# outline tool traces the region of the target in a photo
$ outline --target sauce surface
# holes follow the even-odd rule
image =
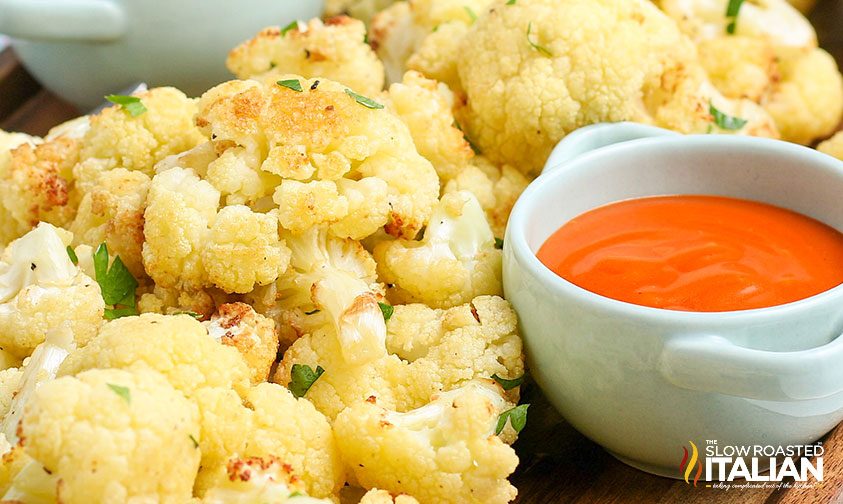
[[[820,222],[792,211],[761,203],[725,197],[680,195],[633,199],[610,204],[582,214],[565,224],[544,243],[537,254],[540,261],[561,277],[585,289],[610,298],[639,305],[673,310],[711,312],[742,310],[774,306],[810,297],[843,283],[843,234]]]

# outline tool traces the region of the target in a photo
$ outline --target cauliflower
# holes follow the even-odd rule
[[[209,322],[205,323],[209,334],[224,345],[234,346],[240,353],[251,371],[251,384],[257,384],[268,380],[271,366],[275,362],[278,350],[278,337],[275,327],[275,323],[270,319],[256,313],[252,307],[244,303],[237,302],[225,304],[219,307],[219,311],[211,317]]]
[[[117,168],[112,170],[99,172],[96,181],[82,198],[75,218],[68,228],[74,235],[73,245],[87,244],[93,248],[104,242],[114,255],[118,255],[135,278],[143,278],[145,274],[143,267],[141,254],[143,241],[144,215],[146,197],[151,180],[145,173]]]
[[[418,504],[418,501],[412,497],[404,494],[400,494],[394,497],[389,492],[375,488],[373,488],[364,494],[359,504]]]
[[[842,160],[843,160],[843,132],[838,132],[835,136],[823,142],[817,147],[819,151]]]
[[[269,502],[276,504],[291,502],[298,504],[332,504],[331,500],[306,497],[300,478],[291,473],[291,467],[275,457],[250,457],[245,459],[231,458],[226,465],[226,474],[207,492],[202,500],[202,504],[252,504],[256,502]]]
[[[334,418],[346,407],[373,397],[384,407],[403,412],[426,404],[433,395],[456,388],[473,379],[497,376],[508,379],[522,377],[524,370],[521,338],[517,334],[515,313],[506,301],[497,297],[478,297],[468,304],[446,310],[434,310],[423,305],[396,306],[388,323],[387,346],[382,357],[365,364],[350,364],[342,356],[342,350],[331,329],[322,328],[300,338],[287,350],[274,378],[275,383],[290,383],[293,364],[305,365],[315,370],[319,365],[325,371],[307,391],[306,396],[326,417]],[[517,399],[518,389],[509,390],[507,397]]]
[[[704,132],[713,126],[708,104],[714,104],[721,112],[750,119],[742,129],[722,132],[777,135],[773,121],[758,105],[748,101],[732,103],[717,94],[698,62],[694,45],[667,16],[647,0],[534,0],[510,5],[501,3],[482,16],[461,42],[458,72],[469,101],[463,123],[470,137],[490,160],[497,164],[508,163],[526,173],[536,173],[542,166],[554,145],[569,132],[591,123],[627,120],[655,124],[682,132]]]
[[[402,82],[393,84],[389,88],[390,103],[394,111],[408,127],[419,153],[432,163],[443,183],[457,177],[465,168],[474,154],[462,131],[457,126],[452,111],[454,99],[453,95],[446,85],[426,78],[414,71],[410,71],[405,74]]]
[[[376,403],[360,402],[340,413],[334,424],[340,451],[347,466],[352,470],[357,481],[366,488],[375,487],[398,493],[404,492],[415,496],[425,503],[464,503],[503,504],[512,501],[518,492],[507,480],[518,464],[518,458],[513,449],[495,435],[499,415],[508,408],[507,402],[494,390],[480,383],[470,382],[460,388],[442,394],[427,405],[404,413],[393,411]]]
[[[140,313],[155,313],[173,315],[188,313],[193,315],[202,320],[207,320],[224,304],[230,301],[231,296],[217,289],[182,290],[170,288],[166,288],[156,285],[148,292],[143,292],[140,296],[137,306]]]
[[[79,152],[79,141],[62,136],[53,140],[35,145],[34,141],[23,143],[13,150],[10,157],[5,164],[0,159],[0,211],[3,228],[0,235],[5,242],[23,235],[40,222],[47,222],[64,228],[73,219],[78,201],[78,195],[73,189],[73,180],[72,169],[78,160]]]
[[[165,87],[153,89],[137,94],[147,111],[137,116],[132,116],[119,106],[110,107],[90,118],[90,128],[82,139],[81,159],[95,158],[105,160],[109,169],[118,167],[140,171],[152,177],[154,164],[170,155],[189,150],[204,140],[203,136],[193,124],[193,117],[196,112],[196,101],[187,97],[180,91],[174,88]]]
[[[425,225],[439,190],[438,178],[431,164],[418,154],[405,125],[379,103],[330,80],[308,80],[294,76],[283,76],[289,87],[278,84],[266,85],[253,81],[233,81],[219,85],[202,95],[197,121],[222,153],[219,161],[232,151],[227,170],[241,169],[269,176],[259,192],[239,195],[241,202],[258,206],[266,196],[272,195],[281,227],[297,234],[315,226],[329,226],[336,236],[361,239],[372,234],[383,226],[394,236],[412,237]],[[216,183],[209,165],[208,181]]]
[[[247,458],[251,457],[276,458],[289,466],[291,472],[299,477],[307,493],[318,498],[333,496],[345,482],[344,472],[330,424],[307,400],[295,398],[286,388],[270,383],[262,383],[248,391],[241,400],[235,393],[217,388],[206,388],[196,393],[202,416],[202,467],[196,482],[196,493],[201,496],[212,490],[225,475],[231,457]]]
[[[285,30],[275,27],[267,28],[231,51],[226,62],[228,69],[240,79],[252,78],[272,85],[286,74],[297,74],[306,77],[322,77],[340,82],[361,93],[368,95],[378,95],[384,88],[384,72],[383,65],[366,41],[366,28],[362,21],[344,16],[328,18],[324,23],[317,18]]]
[[[727,2],[718,0],[661,0],[661,7],[697,42],[701,62],[710,76],[713,83],[727,98],[747,98],[761,105],[772,116],[783,139],[803,144],[809,144],[832,133],[843,117],[843,79],[832,56],[817,47],[816,34],[808,21],[784,0],[743,3],[736,19],[732,20],[724,15]],[[727,33],[727,27],[734,21],[734,34]]]
[[[386,329],[382,312],[378,304],[380,287],[375,283],[375,264],[370,254],[356,241],[331,237],[326,229],[312,228],[300,235],[287,234],[287,242],[292,250],[291,269],[277,283],[277,296],[290,321],[297,315],[311,328],[327,323],[332,325],[341,348],[343,357],[348,363],[361,364],[383,356]]]
[[[235,390],[242,394],[248,390],[250,372],[236,349],[219,343],[209,335],[204,326],[189,315],[166,316],[155,314],[145,314],[135,317],[125,317],[104,323],[97,336],[86,345],[70,355],[60,369],[59,375],[75,375],[86,370],[99,368],[138,369],[153,369],[164,375],[174,387],[189,396],[199,389],[205,387],[216,387]]]
[[[164,287],[195,290],[215,286],[227,292],[250,292],[254,286],[273,282],[286,268],[290,252],[279,239],[277,221],[273,215],[256,213],[244,206],[227,206],[218,212],[220,193],[212,185],[196,176],[192,170],[175,167],[157,174],[151,182],[144,218],[144,235],[146,240],[142,250],[143,263],[148,274],[159,285]]]
[[[397,240],[380,243],[375,247],[374,252],[380,278],[393,288],[388,290],[388,297],[395,302],[422,302],[432,307],[447,308],[463,304],[480,295],[502,295],[501,272],[502,252],[496,248],[494,235],[486,220],[486,215],[476,197],[471,192],[461,191],[447,194],[441,200],[434,213],[421,241]]]
[[[31,136],[21,133],[11,133],[0,130],[0,182],[7,179],[8,168],[12,158],[12,152],[18,147],[22,145],[27,144],[32,147],[41,142],[40,138]],[[20,226],[0,199],[0,247],[21,235]]]
[[[797,8],[804,14],[810,12],[813,8],[817,0],[788,0],[790,4]]]
[[[199,464],[200,453],[195,443],[199,435],[198,409],[156,372],[140,370],[132,372],[114,369],[96,369],[71,377],[63,377],[41,385],[27,404],[21,428],[25,451],[56,479],[57,501],[69,503],[144,500],[161,502],[184,503],[191,497],[193,481]]]
[[[472,164],[465,168],[453,179],[445,185],[444,193],[449,194],[461,191],[469,191],[477,198],[486,213],[486,217],[496,237],[503,237],[511,210],[520,195],[531,181],[520,172],[508,164],[498,168],[481,155],[473,159]]]
[[[456,63],[461,56],[459,47],[461,41],[479,15],[483,13],[493,0],[414,0],[407,2],[397,2],[374,17],[372,21],[372,43],[385,65],[388,83],[399,82],[407,69],[416,70],[428,77],[444,82],[453,89],[460,90],[460,83],[457,76]]]
[[[43,223],[25,235],[11,243],[0,256],[0,347],[19,360],[28,356],[37,345],[43,341],[47,332],[66,325],[73,333],[77,342],[82,346],[94,336],[103,319],[104,305],[99,285],[72,263],[66,249],[71,243],[72,235],[47,223]]]
[[[354,18],[361,20],[368,23],[376,13],[392,4],[396,0],[327,0],[325,7],[325,16],[334,16],[342,14],[347,14]]]

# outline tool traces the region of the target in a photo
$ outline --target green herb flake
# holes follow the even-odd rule
[[[494,243],[495,248],[499,250],[503,249],[504,242],[503,239],[496,237],[494,238],[495,242],[495,245]]]
[[[307,392],[316,381],[325,371],[321,366],[317,366],[315,372],[309,365],[293,364],[291,371],[291,380],[288,384],[288,388],[296,398],[304,397]]]
[[[203,315],[200,314],[192,311],[176,311],[178,312],[173,312],[172,315],[188,315],[198,320],[202,319]]]
[[[195,450],[199,448],[199,443],[196,439],[191,433],[188,437],[192,442],[194,446]]]
[[[506,5],[514,5],[516,4],[516,0],[508,0],[506,3]]]
[[[744,0],[729,0],[727,7],[726,13],[726,17],[728,21],[726,28],[726,32],[731,35],[735,34],[736,30],[736,25],[738,16]]]
[[[532,31],[532,22],[529,22],[526,34],[527,40],[530,46],[535,50],[541,54],[547,57],[552,57],[553,55],[551,51],[545,47],[538,44],[531,39]]]
[[[78,258],[75,252],[71,246],[67,246],[66,249],[68,255],[71,261],[74,265],[78,265]]]
[[[127,404],[131,404],[131,398],[130,389],[127,387],[109,383],[106,384],[110,389],[124,400],[125,400]]]
[[[452,126],[459,130],[459,131],[463,132],[463,137],[470,147],[475,154],[476,155],[480,155],[481,153],[480,149],[479,149],[465,133],[463,129],[459,123],[455,119]]]
[[[385,107],[381,104],[376,102],[371,99],[356,93],[351,90],[346,88],[345,93],[354,99],[358,103],[368,108],[373,109],[382,109]]]
[[[280,80],[276,83],[281,86],[292,90],[298,92],[303,92],[303,89],[299,80],[295,79],[291,79],[287,80]]]
[[[135,291],[138,286],[138,282],[127,269],[120,257],[116,255],[109,268],[109,255],[106,243],[102,243],[95,251],[93,258],[96,281],[100,286],[103,299],[108,306],[105,312],[105,318],[111,320],[117,318],[138,314],[136,307]]]
[[[530,404],[523,404],[512,408],[502,413],[499,417],[495,433],[497,435],[501,433],[508,421],[513,428],[518,433],[520,433],[526,425],[527,417],[527,410]]]
[[[496,382],[500,384],[505,391],[508,391],[517,387],[521,385],[524,381],[524,375],[513,379],[505,379],[495,374],[491,376]]]
[[[138,117],[147,111],[147,109],[142,102],[140,98],[134,96],[118,95],[112,95],[114,94],[105,96],[106,100],[114,104],[121,106],[123,110],[130,114],[133,117]]]
[[[394,307],[386,303],[378,302],[380,308],[383,315],[385,321],[388,321],[392,316],[394,312]]]
[[[295,491],[288,496],[288,498],[302,497],[305,495],[298,491]]]
[[[476,22],[478,18],[477,14],[469,7],[468,6],[464,6],[464,8],[466,12],[470,18],[472,23]]]
[[[709,103],[709,112],[713,119],[714,124],[721,129],[731,131],[739,130],[747,124],[747,120],[742,118],[734,117],[724,113]]]
[[[287,25],[283,28],[281,30],[281,35],[284,36],[290,31],[294,29],[298,29],[299,27],[299,22],[298,20],[294,20]]]

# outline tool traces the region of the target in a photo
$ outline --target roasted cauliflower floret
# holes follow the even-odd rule
[[[389,96],[392,107],[409,129],[419,153],[432,163],[443,183],[455,178],[467,165],[474,154],[462,131],[457,126],[452,111],[454,99],[453,95],[446,85],[426,78],[417,72],[411,71],[405,74],[402,82],[393,84],[389,87]]]
[[[309,80],[290,75],[281,77],[288,85],[266,85],[253,81],[233,81],[219,85],[202,95],[197,122],[212,139],[222,159],[232,149],[239,165],[275,178],[275,182],[266,184],[261,192],[242,197],[243,202],[253,206],[271,194],[278,209],[277,214],[282,227],[298,234],[313,226],[329,226],[336,236],[360,239],[372,234],[383,226],[394,236],[412,237],[426,224],[439,190],[438,179],[431,164],[417,153],[406,126],[379,103],[335,82],[325,79]]]
[[[73,189],[73,167],[78,159],[80,141],[62,136],[48,142],[41,143],[36,145],[32,142],[23,143],[13,150],[4,168],[0,161],[0,201],[3,229],[0,233],[5,241],[20,237],[40,222],[46,222],[62,227],[68,225],[73,218],[78,204],[78,195]]]
[[[0,129],[0,182],[7,179],[8,167],[12,159],[12,152],[18,147],[22,145],[27,144],[32,147],[41,142],[40,138],[31,136],[21,133],[7,132]],[[22,234],[25,230],[21,231],[22,226],[15,220],[10,211],[0,200],[0,246],[5,245]]]
[[[166,316],[155,314],[144,314],[139,316],[116,319],[103,325],[98,335],[84,347],[72,353],[61,366],[60,375],[74,375],[86,370],[99,368],[138,369],[151,369],[162,373],[175,388],[190,396],[199,389],[206,387],[215,387],[235,390],[243,394],[248,390],[250,373],[244,361],[236,349],[218,342],[210,336],[204,326],[189,315]]]
[[[505,504],[515,499],[518,490],[507,481],[519,462],[513,449],[495,435],[499,415],[508,408],[508,404],[494,389],[473,381],[460,388],[442,394],[430,403],[417,409],[401,413],[382,407],[377,403],[360,402],[340,413],[334,424],[339,448],[346,463],[358,482],[366,488],[376,487],[397,493],[408,493],[427,503],[462,503]]]
[[[153,89],[137,94],[146,109],[145,113],[135,116],[128,113],[120,106],[113,106],[90,118],[90,128],[82,139],[81,159],[95,158],[106,160],[108,168],[120,167],[143,172],[152,177],[154,164],[170,155],[189,150],[205,139],[192,122],[196,111],[196,100],[188,98],[180,91],[174,88],[165,87]]]
[[[235,347],[240,353],[251,371],[251,382],[254,385],[268,380],[271,366],[275,362],[278,350],[278,338],[274,321],[256,313],[252,307],[244,303],[237,302],[221,305],[217,313],[212,316],[206,326],[209,334],[223,344]]]
[[[511,210],[520,195],[531,181],[519,171],[511,166],[507,165],[497,167],[482,156],[475,157],[472,163],[446,184],[444,190],[446,194],[462,191],[469,191],[477,198],[486,213],[487,220],[495,236],[499,238],[503,237]]]
[[[843,161],[843,132],[839,132],[835,136],[819,144],[818,149],[819,151],[837,158]]]
[[[67,251],[73,235],[49,224],[43,223],[11,244],[0,256],[0,346],[7,352],[20,359],[29,355],[50,330],[66,326],[72,331],[78,343],[83,345],[95,335],[103,320],[104,304],[99,285],[72,263]]]
[[[159,502],[184,503],[191,497],[194,477],[198,468],[200,455],[194,441],[199,437],[198,409],[156,372],[148,371],[129,372],[115,369],[96,369],[71,377],[64,377],[42,384],[26,406],[21,429],[26,453],[39,463],[57,480],[56,493],[59,501],[69,503],[103,502],[112,500],[121,502],[149,499]]]
[[[205,493],[202,504],[252,504],[256,502],[269,502],[276,504],[291,502],[298,504],[330,504],[334,501],[327,499],[317,499],[306,496],[304,486],[298,476],[292,473],[292,468],[277,458],[272,456],[266,457],[230,458],[226,466],[226,473],[220,476],[212,488]]]
[[[563,2],[544,0],[505,5],[480,18],[462,41],[458,68],[461,81],[469,99],[464,125],[470,137],[491,161],[498,164],[508,163],[522,171],[535,173],[540,169],[555,144],[569,132],[591,123],[627,120],[655,124],[682,132],[705,132],[713,121],[708,109],[711,101],[725,113],[754,115],[744,128],[728,132],[777,135],[772,119],[760,120],[767,114],[752,102],[729,104],[715,93],[697,59],[694,45],[667,16],[647,0],[571,0]]]
[[[224,304],[230,301],[231,296],[217,289],[183,290],[163,287],[156,285],[149,291],[141,294],[137,304],[138,312],[143,313],[155,313],[168,315],[191,314],[201,320],[207,320]]]
[[[150,183],[150,178],[141,172],[119,168],[99,173],[95,182],[83,196],[76,215],[69,228],[74,234],[74,246],[85,244],[95,248],[104,241],[112,253],[119,256],[132,274],[137,278],[145,277],[141,254],[143,241],[144,213],[146,198]]]
[[[388,492],[385,490],[374,488],[364,494],[359,504],[418,504],[418,501],[412,497],[404,494],[400,494],[394,497]]]
[[[397,2],[376,15],[372,20],[371,39],[379,57],[384,61],[388,82],[400,82],[407,69],[416,70],[429,77],[443,82],[458,91],[460,86],[455,63],[460,57],[459,48],[460,42],[471,26],[493,1],[491,0],[414,0],[407,2]]]
[[[375,397],[381,406],[400,411],[406,411],[426,404],[433,395],[458,387],[472,379],[498,377],[512,379],[522,377],[524,369],[521,340],[517,333],[515,313],[505,300],[495,297],[478,297],[469,304],[446,310],[434,310],[423,305],[396,306],[388,323],[387,348],[395,350],[363,365],[348,363],[342,356],[342,350],[333,332],[325,328],[299,338],[286,352],[274,379],[277,383],[290,384],[293,364],[305,365],[313,369],[321,366],[325,371],[311,386],[305,396],[323,413],[332,419],[349,405]],[[508,396],[515,400],[519,391],[511,389]]]
[[[227,292],[250,292],[255,285],[271,283],[286,269],[290,252],[279,238],[277,220],[274,215],[257,213],[244,206],[227,206],[217,213],[220,194],[212,185],[196,176],[192,170],[175,167],[160,173],[153,178],[148,195],[144,227],[143,262],[148,275],[161,287],[198,290],[207,287],[217,287]]]
[[[479,295],[498,295],[502,294],[501,273],[501,251],[497,249],[495,239],[482,207],[474,195],[466,191],[445,194],[434,212],[421,241],[399,240],[385,242],[376,246],[374,252],[380,278],[387,284],[393,286],[387,292],[388,297],[396,303],[421,302],[433,307],[446,308],[466,303]]]
[[[396,0],[327,0],[325,4],[325,15],[330,16],[334,16],[342,14],[347,14],[355,18],[368,23],[376,13],[392,4]]]
[[[245,42],[231,51],[226,62],[228,69],[240,79],[251,78],[273,85],[282,75],[295,74],[310,78],[322,77],[336,81],[367,95],[378,95],[384,88],[384,72],[383,65],[366,42],[366,28],[362,21],[344,16],[328,18],[324,23],[317,18],[283,31],[277,27],[266,28],[250,40]]]
[[[383,315],[378,304],[380,288],[376,283],[375,263],[371,255],[357,241],[333,237],[324,229],[313,228],[299,235],[287,234],[287,242],[292,250],[291,269],[277,283],[276,298],[287,313],[285,323],[301,320],[300,332],[305,332],[323,324],[331,325],[342,349],[343,358],[349,362],[359,364],[383,356],[386,331]]]
[[[307,494],[317,497],[328,497],[335,494],[346,480],[330,424],[308,401],[296,398],[285,388],[275,384],[263,383],[249,390],[241,400],[234,392],[217,389],[203,389],[197,396],[202,414],[202,467],[196,483],[197,494],[203,495],[214,487],[225,474],[231,457],[276,457],[289,465],[291,472],[300,477]]]

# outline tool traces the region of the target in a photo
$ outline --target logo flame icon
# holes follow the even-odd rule
[[[702,473],[702,466],[699,460],[699,454],[697,446],[691,441],[688,441],[691,447],[690,460],[689,459],[689,452],[687,448],[683,446],[683,456],[679,466],[680,474],[684,475],[684,481],[688,484],[692,483],[688,480],[695,467],[697,469],[693,479],[693,484],[695,488]]]

